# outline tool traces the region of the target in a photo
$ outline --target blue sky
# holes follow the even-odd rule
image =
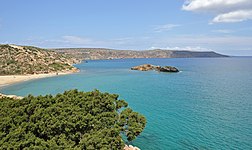
[[[232,55],[252,55],[252,0],[129,0],[125,1],[113,0],[45,0],[41,1],[29,0],[2,0],[0,12],[0,44],[9,43],[21,45],[31,45],[45,48],[66,47],[100,47],[120,49],[136,49],[134,50],[161,48],[166,49],[178,49],[204,51],[211,50],[222,53]]]

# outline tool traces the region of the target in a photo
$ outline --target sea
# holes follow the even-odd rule
[[[120,99],[126,100],[131,108],[147,117],[147,124],[145,129],[138,138],[131,143],[133,145],[145,150],[199,150],[203,149],[210,150],[252,150],[252,57],[226,57],[224,58],[182,58],[136,59],[98,60],[92,60],[75,65],[80,69],[79,73],[40,79],[11,85],[0,89],[0,92],[7,94],[13,94],[23,96],[30,94],[37,95],[55,94],[66,90],[75,89],[83,91],[89,91],[97,89],[103,92],[115,93],[120,95]],[[179,73],[168,73],[152,71],[143,71],[130,70],[131,67],[147,63],[150,64],[164,66],[168,65],[177,67],[180,71]]]

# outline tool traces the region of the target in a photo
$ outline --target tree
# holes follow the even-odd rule
[[[71,90],[55,96],[50,95],[33,97],[35,96],[30,95],[20,100],[16,100],[9,98],[0,98],[0,149],[23,149],[27,148],[36,149],[123,149],[124,145],[124,141],[122,139],[122,133],[127,136],[128,141],[134,140],[144,129],[146,122],[145,117],[129,108],[127,108],[128,104],[123,100],[118,100],[118,95],[106,93],[102,93],[97,90],[90,92],[80,92],[77,90]]]

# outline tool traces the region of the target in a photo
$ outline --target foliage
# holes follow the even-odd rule
[[[20,100],[16,100],[9,98],[4,98],[0,99],[0,149],[123,149],[124,143],[122,139],[122,134],[126,135],[129,141],[135,139],[144,129],[146,122],[145,117],[127,107],[129,105],[123,100],[118,100],[118,95],[106,93],[102,93],[97,90],[90,92],[80,92],[76,90],[71,90],[63,93],[63,94],[40,96],[35,97],[30,95]]]

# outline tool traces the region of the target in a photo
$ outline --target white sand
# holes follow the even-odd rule
[[[74,72],[63,72],[61,73],[55,74],[57,73],[42,74],[26,75],[14,75],[0,76],[0,87],[6,86],[11,84],[21,82],[30,80],[35,79],[37,79],[49,77],[60,75],[64,75],[69,74]]]

